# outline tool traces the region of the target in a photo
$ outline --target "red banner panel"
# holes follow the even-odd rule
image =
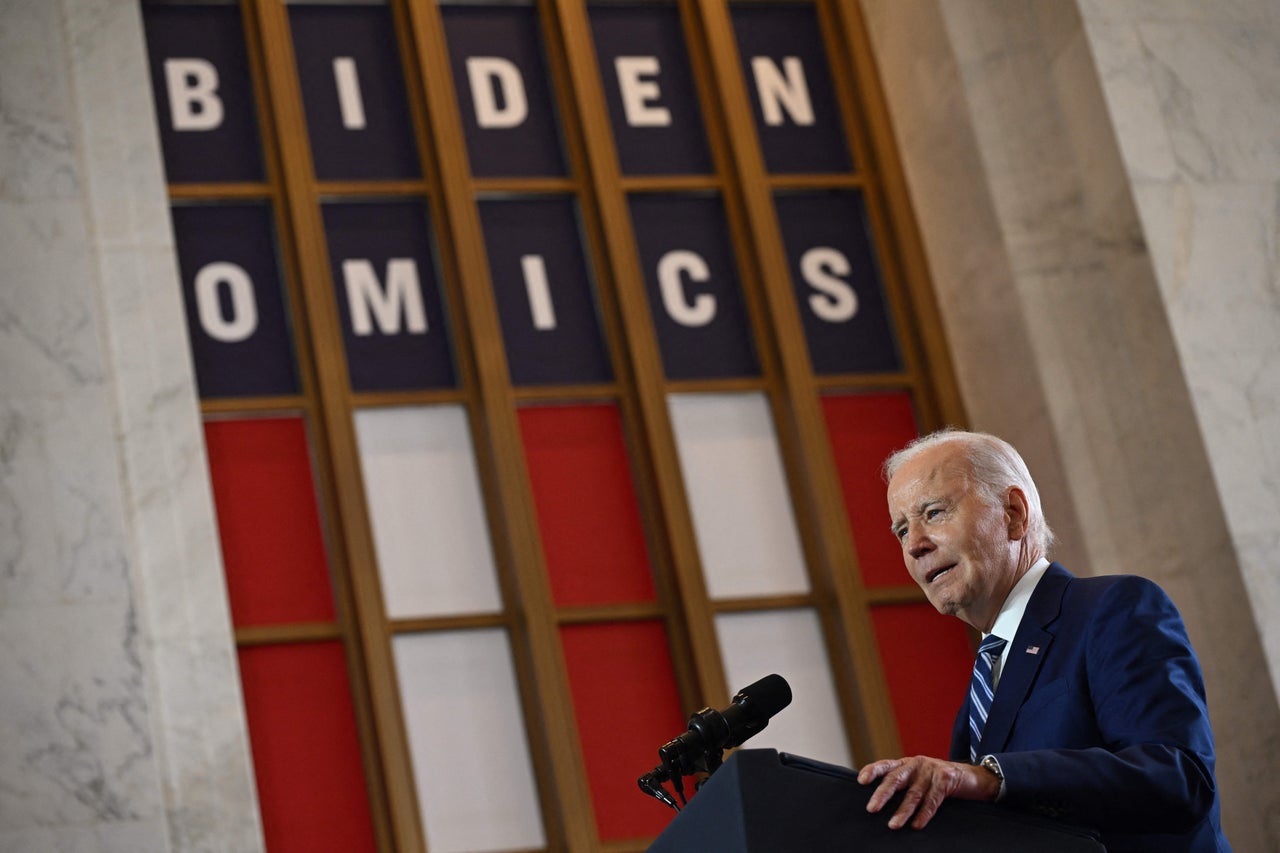
[[[656,599],[646,544],[618,411],[613,405],[527,407],[520,410],[519,419],[553,597],[558,606],[650,601]]]
[[[267,849],[275,853],[357,853],[376,849],[343,650],[338,642],[245,647],[240,650],[240,668],[257,785]]]
[[[334,620],[335,612],[304,424],[298,417],[207,422],[204,429],[233,620],[237,627]]]
[[[913,583],[904,566],[901,548],[891,533],[886,498],[886,486],[880,475],[883,459],[919,435],[911,400],[906,392],[823,396],[822,402],[826,423],[864,584],[869,587],[899,586]]]
[[[647,798],[638,788],[636,778],[658,765],[657,748],[687,728],[687,717],[682,711],[664,626],[656,622],[646,622],[565,626],[560,633],[600,839],[607,841],[656,836],[676,814],[655,800]]]
[[[958,619],[938,613],[929,603],[881,606],[872,607],[871,615],[901,740],[903,755],[923,754],[943,758],[947,756],[953,722],[967,689],[975,653],[966,625]]]

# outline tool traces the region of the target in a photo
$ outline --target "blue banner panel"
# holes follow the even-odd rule
[[[410,179],[421,176],[412,127],[397,39],[389,7],[382,5],[289,5],[289,16],[316,175],[321,180]]]
[[[270,210],[265,203],[238,204],[174,206],[172,215],[185,307],[199,394],[203,399],[294,394],[299,388]]]
[[[673,5],[612,5],[596,4],[589,6],[589,17],[622,173],[630,175],[679,174],[708,174],[713,170],[678,8]]]
[[[852,165],[815,8],[808,4],[733,4],[731,14],[742,64],[745,84],[750,96],[767,168],[772,173],[848,172]]]
[[[432,254],[429,216],[424,203],[416,202],[325,204],[322,210],[329,250],[336,301],[341,319],[351,388],[356,391],[414,390],[456,387],[450,338]]]
[[[143,4],[150,70],[168,182],[172,183],[262,181],[264,173],[255,106],[239,9],[237,5],[204,6],[180,6]]]
[[[565,176],[566,172],[555,101],[549,84],[536,11],[532,5],[465,5],[443,5],[441,12],[449,48],[452,71],[473,175],[483,177]]]
[[[722,202],[718,196],[657,195],[632,195],[630,207],[648,298],[667,379],[725,378],[760,375],[753,345]]]
[[[613,379],[609,358],[602,341],[594,291],[582,244],[577,212],[571,198],[526,200],[485,200],[479,206],[512,384],[518,385],[604,382]]]
[[[775,205],[792,273],[792,280],[814,371],[823,374],[895,371],[901,369],[901,360],[885,298],[883,280],[874,251],[864,199],[859,192],[840,192],[776,194]]]

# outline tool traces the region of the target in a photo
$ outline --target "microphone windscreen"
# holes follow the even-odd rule
[[[792,700],[792,691],[787,681],[779,674],[771,674],[743,688],[735,698],[735,702],[740,700],[750,702],[753,711],[767,719],[773,716],[789,705]]]

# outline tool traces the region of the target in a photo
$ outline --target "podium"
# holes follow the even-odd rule
[[[738,750],[716,771],[648,849],[648,853],[824,853],[831,850],[852,853],[928,853],[932,851],[966,853],[1106,853],[1093,832],[989,804],[954,800],[945,801],[926,828],[890,830],[887,823],[901,796],[896,797],[878,814],[868,814],[865,809],[875,785],[860,785],[853,770],[769,749]]]

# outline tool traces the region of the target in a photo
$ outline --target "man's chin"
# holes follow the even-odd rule
[[[930,597],[930,602],[940,614],[950,616],[957,616],[960,610],[958,603],[953,600],[947,599],[937,600]]]

